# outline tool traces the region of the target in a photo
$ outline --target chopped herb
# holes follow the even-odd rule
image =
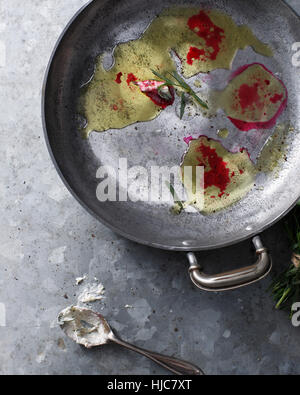
[[[191,87],[191,86],[187,84],[179,74],[175,71],[171,73],[169,71],[168,73],[172,78],[176,80],[176,82],[154,70],[151,70],[154,75],[164,82],[164,84],[159,87],[159,92],[165,86],[174,86],[182,88],[185,92],[186,93],[190,95],[200,106],[206,109],[208,109],[209,108],[207,104],[201,99]],[[181,114],[185,109],[186,105],[183,105],[183,101],[184,99],[186,104],[185,96],[181,96],[182,100],[181,105]],[[183,115],[182,113],[181,118],[182,120]]]
[[[180,117],[180,119],[182,119],[184,114],[187,102],[186,99],[185,94],[186,93],[182,92],[181,99]]]

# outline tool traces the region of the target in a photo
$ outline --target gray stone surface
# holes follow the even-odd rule
[[[299,329],[293,328],[286,314],[274,311],[272,300],[266,291],[271,278],[244,289],[224,294],[210,294],[196,290],[189,280],[185,255],[146,248],[120,238],[95,220],[72,198],[60,180],[50,160],[43,138],[40,113],[41,86],[46,65],[54,44],[64,26],[85,0],[26,0],[6,0],[0,2],[0,139],[1,171],[0,185],[1,207],[0,230],[1,243],[0,256],[0,374],[158,374],[166,372],[139,356],[113,346],[107,346],[100,350],[87,351],[69,341],[55,324],[56,316],[61,309],[74,302],[82,287],[75,286],[75,278],[87,273],[90,281],[96,276],[106,287],[106,299],[93,305],[105,315],[123,338],[150,349],[184,358],[198,364],[209,374],[300,374],[300,356]],[[199,254],[200,261],[211,270],[235,267],[253,259],[250,243],[246,242],[234,247]],[[263,234],[263,239],[274,255],[275,272],[283,268],[289,261],[288,243],[281,222]],[[300,12],[299,0],[289,1]]]

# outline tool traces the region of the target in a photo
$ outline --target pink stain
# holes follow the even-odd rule
[[[244,110],[248,107],[254,106],[252,105],[255,104],[258,106],[261,106],[260,99],[258,92],[258,88],[259,86],[257,83],[252,86],[250,86],[246,84],[241,85],[239,89],[239,94],[240,104],[243,110]]]
[[[122,81],[121,78],[123,75],[123,73],[121,72],[119,73],[118,73],[116,78],[115,81],[116,83],[121,84]]]
[[[132,82],[136,82],[138,79],[133,73],[129,73],[127,79],[127,83],[129,87]]]
[[[187,62],[189,65],[193,65],[194,60],[199,60],[201,56],[205,56],[205,52],[202,48],[201,50],[195,47],[190,47],[190,49],[187,55]]]
[[[279,101],[281,101],[283,97],[283,94],[279,95],[280,94],[275,94],[271,99],[270,97],[270,101],[275,104]]]
[[[251,160],[251,156],[247,148],[243,147],[241,148],[240,149],[240,153],[242,153],[246,152],[250,160]]]
[[[186,137],[183,139],[186,144],[189,145],[189,143],[193,140],[195,139],[191,136],[187,137]]]
[[[244,65],[236,70],[230,77],[229,81],[231,81],[236,77],[241,74],[245,71],[250,67],[256,65],[260,66],[278,80],[283,87],[286,93],[285,97],[276,113],[270,120],[262,122],[249,122],[236,119],[229,117],[228,118],[239,130],[244,131],[249,131],[255,129],[269,129],[275,126],[278,118],[286,108],[288,100],[288,92],[286,87],[283,82],[276,77],[273,73],[262,64],[258,63],[254,63],[252,64]],[[243,94],[240,96],[241,102],[241,107],[245,108],[252,103],[260,104],[257,102],[258,96],[255,91],[255,86],[250,88],[247,84],[241,86],[239,92]],[[283,99],[283,95],[276,94],[269,100],[274,103],[274,104]],[[266,84],[269,85],[271,81],[265,80]],[[245,85],[247,86],[247,90],[245,86]]]
[[[225,31],[221,28],[215,25],[206,13],[202,9],[199,14],[192,16],[188,21],[188,27],[200,37],[205,40],[207,48],[212,48],[213,50],[212,52],[201,50],[202,51],[201,55],[204,55],[204,60],[210,59],[215,60],[219,53],[221,48],[221,44],[225,37]],[[197,53],[199,54],[199,58],[193,58],[195,59],[199,59],[201,54]]]
[[[220,194],[217,196],[222,197],[226,189],[230,183],[230,170],[227,166],[227,162],[224,161],[223,158],[218,155],[215,148],[212,148],[201,142],[196,151],[200,153],[203,160],[198,157],[197,159],[200,166],[204,166],[205,170],[204,184],[204,188],[206,189],[212,186],[214,186],[220,189]],[[207,170],[207,163],[209,166],[209,170]]]
[[[164,109],[173,104],[175,100],[175,91],[173,87],[172,86],[168,87],[170,95],[171,95],[170,99],[163,98],[159,93],[158,89],[159,87],[160,86],[164,84],[163,82],[154,80],[148,80],[144,81],[136,82],[136,86],[137,84],[142,92],[155,104],[163,109]]]

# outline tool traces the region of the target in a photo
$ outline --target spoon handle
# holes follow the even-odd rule
[[[177,375],[204,375],[202,370],[196,366],[188,362],[171,357],[162,355],[161,354],[148,351],[130,344],[116,337],[110,338],[110,340],[128,349],[138,353],[148,358]]]

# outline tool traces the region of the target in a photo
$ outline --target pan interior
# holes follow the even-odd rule
[[[197,250],[221,247],[250,237],[273,223],[291,208],[300,195],[299,170],[300,166],[299,103],[300,81],[300,70],[292,65],[293,45],[300,36],[300,21],[285,4],[279,0],[259,1],[229,0],[199,1],[167,0],[163,2],[156,0],[150,2],[143,0],[120,1],[116,0],[99,1],[95,0],[82,10],[67,28],[52,58],[45,85],[44,120],[48,145],[62,178],[78,200],[96,217],[119,233],[133,240],[156,247],[178,250]],[[236,23],[249,25],[258,38],[272,46],[275,53],[274,58],[266,58],[256,53],[250,48],[238,52],[233,65],[233,71],[242,65],[256,62],[262,63],[284,81],[290,94],[288,108],[279,119],[279,123],[290,123],[295,129],[287,140],[287,160],[282,163],[279,171],[271,175],[259,174],[255,187],[242,201],[226,210],[208,216],[187,212],[177,216],[171,215],[168,205],[148,202],[112,202],[100,203],[95,195],[99,181],[95,176],[100,165],[109,165],[117,170],[120,157],[128,159],[128,166],[177,166],[186,148],[183,138],[189,135],[204,134],[212,138],[217,138],[217,130],[228,126],[232,133],[224,142],[224,147],[229,148],[236,144],[245,147],[255,156],[264,145],[273,131],[243,133],[224,122],[224,116],[213,120],[196,117],[183,123],[174,114],[174,108],[167,108],[156,120],[129,126],[124,129],[92,134],[88,140],[83,140],[77,130],[76,108],[81,85],[92,77],[96,56],[106,52],[106,61],[111,64],[114,46],[119,43],[139,38],[154,18],[165,8],[175,5],[218,9],[231,15]],[[221,84],[230,76],[230,70],[218,70],[212,73]]]

